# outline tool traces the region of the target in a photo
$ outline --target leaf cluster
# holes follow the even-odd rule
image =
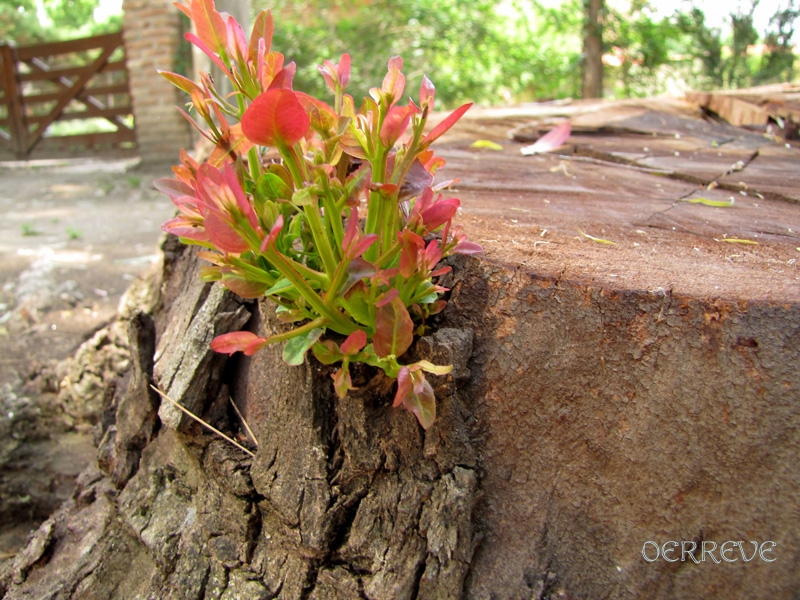
[[[402,359],[430,316],[443,310],[445,288],[435,282],[450,269],[439,264],[448,254],[481,252],[452,222],[460,203],[433,186],[434,172],[445,163],[429,147],[472,106],[465,103],[426,134],[427,119],[434,107],[435,88],[423,77],[418,100],[401,104],[406,82],[400,57],[390,58],[381,86],[372,88],[359,106],[346,91],[350,78],[350,56],[344,53],[337,64],[327,60],[316,68],[333,100],[331,104],[292,88],[297,66],[272,48],[274,25],[270,11],[259,13],[249,38],[231,16],[217,11],[212,0],[194,0],[178,7],[194,22],[196,32],[185,37],[207,55],[233,85],[233,94],[223,96],[206,73],[196,82],[175,73],[162,74],[191,97],[184,115],[215,147],[209,159],[201,165],[184,152],[173,179],[158,180],[155,185],[174,200],[180,214],[163,225],[165,230],[204,248],[200,256],[210,263],[202,270],[205,281],[218,281],[244,298],[267,298],[277,304],[277,319],[292,325],[290,331],[265,338],[247,331],[221,335],[211,343],[216,352],[253,354],[266,345],[285,342],[283,358],[290,365],[301,364],[310,349],[323,364],[341,364],[333,376],[335,390],[342,399],[353,388],[349,367],[355,361],[378,367],[399,383],[394,403],[413,412],[423,427],[430,427],[435,417],[435,397],[424,373],[446,374],[451,368],[422,361],[404,365]]]

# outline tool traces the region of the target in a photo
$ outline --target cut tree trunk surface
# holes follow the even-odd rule
[[[226,362],[207,348],[212,336],[243,326],[264,334],[277,329],[269,304],[243,303],[230,293],[197,281],[200,262],[192,250],[166,244],[161,304],[152,321],[137,312],[129,320],[132,373],[109,401],[98,467],[83,474],[74,498],[50,518],[0,575],[6,598],[558,598],[793,597],[799,587],[800,437],[800,186],[796,185],[800,150],[757,133],[704,119],[696,104],[662,100],[614,103],[579,103],[472,112],[438,147],[463,207],[460,220],[470,237],[484,246],[484,257],[452,260],[451,299],[435,334],[417,341],[411,352],[439,364],[454,364],[453,374],[435,381],[439,415],[432,429],[423,433],[412,415],[389,407],[393,389],[372,370],[353,374],[359,391],[340,403],[333,393],[329,370],[312,360],[294,369],[281,364],[277,347]],[[253,458],[209,434],[146,390],[150,376],[169,395],[248,444],[227,401],[232,395],[257,435]],[[562,148],[547,155],[521,157],[518,150],[565,117],[572,120],[573,134]],[[645,560],[670,541],[697,546],[698,565],[678,548],[676,562]],[[775,542],[772,552],[727,563],[719,548],[726,542],[745,541],[726,557],[752,556],[752,543]],[[501,142],[501,152],[470,147],[477,138]],[[157,338],[153,371],[147,333],[154,328]]]

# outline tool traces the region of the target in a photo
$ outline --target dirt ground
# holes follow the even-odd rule
[[[0,560],[15,554],[29,532],[71,493],[73,479],[94,455],[91,424],[69,417],[57,401],[58,391],[69,383],[59,378],[57,365],[114,318],[122,293],[156,258],[162,223],[174,214],[170,200],[152,188],[154,178],[170,176],[169,165],[140,167],[135,160],[82,160],[0,164],[0,380]]]

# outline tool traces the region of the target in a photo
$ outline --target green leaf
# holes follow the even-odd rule
[[[343,359],[343,355],[336,344],[331,340],[326,340],[323,342],[319,342],[312,345],[312,350],[317,360],[323,364],[328,365],[341,361]]]
[[[478,149],[480,148],[493,150],[500,151],[504,148],[501,145],[489,140],[484,140],[480,139],[482,140],[477,140],[472,143],[470,147]]]
[[[400,298],[396,297],[389,303],[377,308],[376,317],[375,334],[373,338],[373,342],[376,353],[381,357],[392,355],[399,357],[403,355],[410,346],[413,340],[413,322],[405,306]]]
[[[303,335],[295,337],[287,341],[283,350],[283,359],[289,366],[297,366],[303,363],[307,350],[313,346],[325,331],[323,328],[316,328]]]
[[[267,296],[272,295],[278,295],[287,291],[296,289],[285,277],[277,282],[263,293]]]
[[[340,296],[337,300],[338,304],[357,322],[370,328],[374,325],[370,316],[369,306],[366,300],[366,293],[357,286],[346,296]]]
[[[315,196],[309,188],[304,188],[299,190],[292,195],[292,201],[295,205],[300,206],[306,206],[310,205],[317,200],[316,194]]]
[[[269,200],[288,200],[292,198],[292,191],[282,178],[278,175],[274,173],[269,172],[263,174],[259,179],[257,185],[257,194]]]
[[[730,207],[735,205],[735,199],[732,195],[729,200],[722,201],[718,200],[713,200],[706,198],[701,197],[684,200],[686,202],[696,204],[702,204],[707,206],[718,207]]]

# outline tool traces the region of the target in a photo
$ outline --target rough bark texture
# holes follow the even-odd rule
[[[128,336],[133,367],[106,408],[107,419],[97,467],[81,475],[75,495],[41,527],[27,547],[0,576],[5,598],[390,598],[460,598],[475,546],[472,519],[479,477],[458,386],[468,379],[472,332],[445,328],[416,345],[419,356],[455,365],[455,374],[437,382],[440,415],[436,426],[425,435],[409,412],[388,409],[392,392],[381,374],[365,371],[355,376],[362,389],[344,403],[336,400],[328,370],[315,362],[291,369],[281,362],[279,348],[265,350],[252,360],[227,365],[207,348],[212,336],[241,327],[250,318],[249,308],[218,286],[199,283],[196,253],[168,245],[164,303],[155,320],[161,327],[154,368],[155,327],[148,314],[131,315]],[[154,372],[159,387],[218,427],[229,428],[228,382],[260,441],[254,460],[204,431],[165,402],[159,405],[149,385]],[[252,305],[257,313],[250,326],[271,329],[270,310]]]
[[[353,373],[358,392],[341,402],[334,395],[329,369],[312,360],[294,369],[282,364],[279,347],[227,361],[209,351],[208,340],[226,330],[246,327],[263,334],[280,329],[268,304],[243,303],[217,286],[199,283],[196,252],[167,243],[160,304],[151,319],[139,313],[128,314],[131,371],[106,398],[98,466],[82,474],[75,495],[44,524],[12,562],[0,570],[0,590],[6,598],[364,599],[405,598],[556,598],[793,597],[800,586],[799,494],[800,289],[795,263],[800,225],[789,187],[766,187],[732,210],[678,203],[699,186],[686,178],[618,164],[608,157],[632,154],[617,147],[596,150],[605,162],[564,162],[564,157],[535,157],[526,164],[508,154],[482,156],[479,170],[464,145],[445,149],[454,171],[462,176],[469,231],[487,247],[485,257],[453,260],[450,301],[433,335],[417,341],[412,352],[437,364],[454,364],[453,374],[435,380],[439,416],[433,428],[423,433],[412,414],[391,408],[391,382],[368,368]],[[641,554],[644,542],[774,540],[774,562],[646,562]],[[147,387],[151,376],[170,396],[248,445],[228,402],[231,395],[257,434],[252,459],[158,400]],[[761,159],[780,148],[742,135],[728,153],[750,148]],[[613,247],[576,238],[574,229],[589,224],[618,243]],[[719,153],[689,166],[707,169],[721,188],[731,171],[715,171]],[[724,233],[761,242],[757,248],[729,246],[714,239]],[[752,160],[736,177],[753,182],[769,163]],[[667,152],[635,160],[665,161]],[[641,112],[627,127],[653,117]]]

